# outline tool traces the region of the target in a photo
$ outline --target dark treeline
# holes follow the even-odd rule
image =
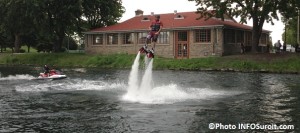
[[[82,37],[82,32],[93,28],[106,26],[114,24],[120,19],[125,10],[121,0],[0,0],[0,39],[1,51],[7,47],[13,49],[13,52],[19,53],[21,45],[25,45],[35,47],[45,51],[61,52],[63,47],[63,43],[65,39],[69,39],[69,36],[76,34]]]

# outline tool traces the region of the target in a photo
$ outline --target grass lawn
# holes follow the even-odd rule
[[[251,72],[255,71],[264,72],[289,73],[300,73],[300,53],[281,53],[277,54],[271,53],[259,53],[257,54],[248,54],[234,55],[219,57],[212,57],[189,59],[176,59],[164,58],[158,57],[154,58],[154,69],[160,69],[183,70],[211,70],[234,71],[238,71]],[[58,66],[63,67],[97,67],[101,68],[124,69],[130,69],[136,56],[136,55],[121,54],[103,55],[91,55],[83,53],[28,53],[14,54],[2,53],[0,56],[0,64],[19,65],[27,64],[40,66],[45,64]],[[141,56],[142,60],[145,56]]]
[[[37,53],[37,50],[31,47],[30,46],[29,53]],[[25,51],[25,53],[28,53],[28,47],[26,46],[22,46],[21,49]],[[8,48],[7,47],[5,51],[2,52],[5,53],[12,53],[12,49]]]

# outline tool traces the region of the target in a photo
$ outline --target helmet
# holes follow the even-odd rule
[[[156,15],[155,18],[160,19],[160,15]]]

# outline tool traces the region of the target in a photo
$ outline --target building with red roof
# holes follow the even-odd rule
[[[176,58],[180,59],[185,58],[196,58],[215,55],[220,56],[231,54],[236,54],[241,53],[242,48],[245,50],[251,49],[251,28],[253,27],[237,23],[233,18],[225,17],[224,21],[219,18],[213,17],[207,20],[203,18],[199,20],[200,15],[193,12],[178,12],[174,11],[174,13],[160,14],[160,19],[163,23],[163,28],[160,34],[156,45],[155,54],[156,55],[169,58]],[[146,39],[145,39],[149,31],[149,27],[151,23],[155,18],[153,13],[149,15],[144,15],[142,10],[137,10],[135,16],[123,22],[110,26],[98,28],[85,32],[85,49],[87,53],[95,53],[104,54],[121,53],[136,54],[141,47],[145,44]],[[266,49],[269,38],[270,31],[263,30],[259,45],[262,50]]]

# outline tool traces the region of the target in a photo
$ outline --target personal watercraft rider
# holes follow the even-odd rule
[[[46,65],[44,65],[44,74],[47,74],[49,77],[50,69],[50,68]]]

